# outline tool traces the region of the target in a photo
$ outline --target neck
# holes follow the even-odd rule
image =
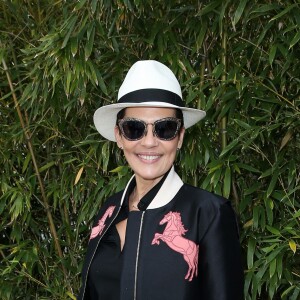
[[[136,178],[136,186],[132,193],[130,197],[130,201],[132,209],[137,209],[138,204],[143,197],[145,195],[158,183],[161,178],[162,177],[160,177],[153,180],[142,180],[138,178]]]

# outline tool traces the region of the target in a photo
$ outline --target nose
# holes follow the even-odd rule
[[[147,147],[152,147],[157,146],[158,143],[157,138],[154,134],[153,131],[153,125],[151,124],[147,124],[147,131],[145,135],[142,139],[142,145],[146,146]]]

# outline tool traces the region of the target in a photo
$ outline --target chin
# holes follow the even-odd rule
[[[142,170],[134,170],[134,174],[135,172],[136,176],[138,176],[144,179],[145,180],[154,180],[159,178],[163,176],[169,169],[158,171],[160,170],[148,170],[148,171],[144,169]]]

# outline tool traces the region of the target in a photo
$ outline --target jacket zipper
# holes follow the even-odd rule
[[[82,300],[84,300],[86,288],[87,278],[88,278],[88,274],[91,264],[92,261],[97,250],[99,244],[102,238],[106,232],[110,227],[111,225],[114,221],[118,215],[121,209],[121,206],[120,206],[115,216],[111,221],[104,231],[103,232],[96,246],[92,256],[89,262],[89,263],[86,274],[85,279],[84,285],[84,289],[82,297]]]
[[[138,270],[139,256],[140,248],[141,236],[143,223],[143,219],[144,217],[145,211],[143,211],[142,214],[140,226],[139,231],[138,243],[137,248],[136,260],[135,271],[134,288],[134,300],[138,299],[137,298],[137,276]]]

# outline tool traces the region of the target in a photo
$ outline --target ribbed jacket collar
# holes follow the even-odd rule
[[[181,187],[182,187],[183,183],[182,181],[174,169],[174,165],[172,167],[161,187],[151,202],[147,209],[153,209],[161,207],[169,203],[175,196]],[[122,205],[124,201],[125,197],[126,194],[131,183],[134,179],[136,175],[133,175],[127,184],[123,193],[122,196],[120,205]]]

